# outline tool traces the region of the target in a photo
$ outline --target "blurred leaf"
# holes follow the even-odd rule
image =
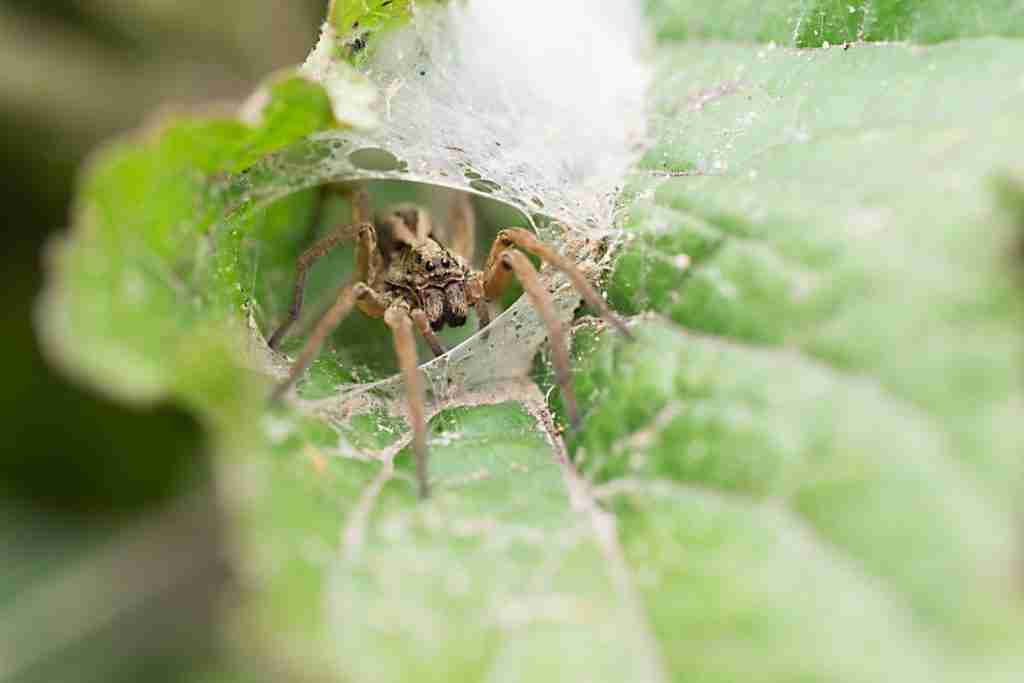
[[[123,140],[105,149],[94,161],[82,182],[76,212],[77,230],[53,251],[55,279],[44,303],[45,339],[61,362],[103,388],[123,396],[151,401],[166,395],[189,398],[217,412],[232,412],[249,400],[241,390],[241,376],[225,369],[238,365],[239,355],[221,328],[228,311],[205,304],[230,299],[216,285],[231,289],[238,283],[214,278],[214,289],[200,289],[193,274],[206,257],[202,252],[210,229],[228,207],[227,198],[216,192],[209,181],[212,174],[242,167],[265,154],[331,123],[330,108],[322,89],[295,76],[272,85],[258,124],[251,127],[232,117],[185,116],[169,118],[131,140]],[[219,404],[221,397],[234,407]]]
[[[208,274],[215,265],[228,257],[229,241],[219,253],[210,253],[211,233],[229,206],[230,199],[210,178],[241,166],[334,122],[324,90],[298,77],[281,77],[268,84],[264,104],[253,112],[256,122],[250,126],[231,116],[174,115],[164,119],[131,138],[118,141],[98,154],[83,177],[72,232],[51,248],[51,280],[40,306],[41,336],[51,357],[71,372],[123,400],[148,403],[171,401],[189,408],[206,428],[211,449],[225,466],[264,448],[265,436],[252,428],[263,412],[266,381],[245,367],[243,351],[246,337],[235,292],[238,283],[225,274],[218,278]]]

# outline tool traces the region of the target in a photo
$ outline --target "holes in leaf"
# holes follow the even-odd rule
[[[478,179],[470,182],[470,186],[474,189],[485,194],[490,194],[501,189],[501,186],[497,183],[493,181],[485,179]]]
[[[393,154],[381,148],[363,148],[349,153],[349,160],[353,165],[362,170],[383,172],[400,170],[404,170],[405,164]]]

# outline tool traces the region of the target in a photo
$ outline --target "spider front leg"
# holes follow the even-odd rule
[[[327,337],[352,310],[358,301],[369,299],[375,307],[383,309],[384,303],[374,291],[364,282],[358,282],[341,287],[334,303],[318,322],[313,332],[299,356],[291,368],[285,381],[278,385],[270,397],[275,402],[285,395],[317,355]]]
[[[369,221],[369,200],[365,190],[360,189],[353,192],[351,196],[353,223],[337,227],[302,254],[296,262],[297,278],[294,286],[292,303],[287,317],[269,339],[268,344],[272,349],[276,349],[293,324],[298,320],[302,308],[307,274],[312,265],[329,253],[341,243],[354,237],[357,242],[357,256],[356,281],[372,282],[377,264],[377,239],[375,229]]]
[[[484,293],[487,300],[497,299],[511,283],[513,275],[519,280],[531,302],[541,316],[547,330],[551,345],[553,364],[571,426],[575,430],[580,426],[575,396],[571,383],[568,345],[563,324],[557,313],[551,295],[541,283],[536,269],[526,256],[514,248],[519,247],[541,258],[567,275],[576,289],[587,303],[601,312],[602,316],[629,338],[633,338],[625,324],[596,292],[576,266],[548,245],[540,241],[529,231],[519,228],[501,230],[492,246],[484,274]]]
[[[429,496],[427,436],[424,402],[424,393],[417,367],[417,358],[409,307],[402,301],[389,307],[384,314],[384,321],[392,331],[395,351],[398,358],[405,387],[410,421],[413,432],[413,448],[416,460],[416,470],[419,496],[421,500]]]
[[[556,378],[562,393],[563,402],[573,430],[578,428],[579,420],[575,396],[571,381],[569,352],[563,324],[559,317],[550,294],[540,281],[537,270],[524,254],[513,250],[502,252],[498,260],[499,268],[509,274],[514,273],[534,307],[538,311],[547,330],[552,352],[552,360],[556,374]]]
[[[493,300],[507,287],[511,272],[502,274],[497,266],[502,255],[514,247],[518,247],[536,256],[564,273],[587,304],[599,312],[604,319],[615,327],[630,340],[634,338],[622,319],[614,313],[602,297],[597,293],[574,263],[559,253],[550,245],[541,241],[531,231],[521,228],[510,228],[500,231],[492,246],[485,271],[486,277],[485,287],[487,298]]]
[[[473,303],[478,319],[478,331],[483,329],[483,338],[487,340],[489,333],[487,328],[491,320],[491,315],[490,306],[485,293],[484,274],[476,270],[467,281],[467,290],[468,300]]]

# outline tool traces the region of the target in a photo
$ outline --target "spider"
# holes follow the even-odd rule
[[[475,219],[470,201],[463,195],[453,205],[450,227],[451,247],[436,240],[429,212],[412,204],[393,207],[372,219],[366,188],[347,189],[352,208],[352,223],[338,226],[308,249],[297,259],[297,276],[288,316],[270,337],[268,345],[275,350],[301,313],[307,271],[316,261],[344,242],[355,241],[356,269],[354,279],[340,288],[334,302],[317,323],[285,380],[275,388],[272,398],[277,401],[286,393],[315,358],[329,334],[355,307],[369,317],[382,318],[391,331],[405,388],[412,430],[419,498],[429,497],[424,396],[419,375],[413,328],[424,338],[436,357],[447,352],[435,333],[447,326],[464,326],[470,306],[476,310],[481,330],[490,324],[490,303],[499,298],[516,277],[541,317],[551,342],[552,360],[565,409],[573,429],[578,428],[579,419],[569,371],[569,352],[564,327],[555,310],[551,296],[539,280],[537,271],[523,250],[565,273],[582,298],[629,339],[633,336],[575,265],[527,229],[512,227],[499,231],[482,270],[474,269]]]

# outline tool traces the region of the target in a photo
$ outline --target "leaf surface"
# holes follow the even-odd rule
[[[457,364],[437,375],[430,437],[437,496],[416,504],[405,425],[385,330],[376,321],[346,321],[288,408],[267,408],[264,398],[283,361],[267,354],[257,333],[281,318],[298,254],[348,209],[339,199],[319,208],[321,180],[385,176],[358,167],[331,128],[348,104],[356,127],[382,120],[361,84],[344,100],[345,78],[320,86],[297,76],[273,82],[255,118],[179,116],[105,150],[85,173],[72,233],[53,250],[53,279],[40,314],[51,355],[93,384],[128,401],[174,400],[194,412],[208,428],[240,543],[240,569],[250,595],[235,627],[238,641],[357,680],[1010,681],[1024,668],[1020,581],[1021,407],[1020,193],[1024,51],[1017,40],[991,37],[935,45],[871,44],[800,51],[769,44],[818,45],[856,39],[940,38],[1021,33],[1012,7],[971,2],[974,12],[941,12],[931,3],[770,3],[752,21],[749,2],[720,4],[647,2],[659,36],[649,114],[650,144],[617,198],[625,242],[608,283],[609,301],[633,319],[639,339],[632,345],[583,321],[576,336],[577,387],[587,416],[567,455],[541,389],[526,378],[488,382]],[[311,279],[310,300],[324,304],[352,264],[343,252]],[[474,368],[501,369],[519,337],[502,337],[461,357]],[[330,15],[336,27],[360,20],[341,2]],[[467,379],[464,394],[447,395],[440,380]],[[378,6],[377,27],[408,19]],[[330,42],[324,64],[347,60]],[[683,37],[765,42],[677,42]],[[542,362],[535,377],[545,390],[551,381]],[[431,150],[457,167],[458,152]],[[531,193],[518,208],[546,203]]]

